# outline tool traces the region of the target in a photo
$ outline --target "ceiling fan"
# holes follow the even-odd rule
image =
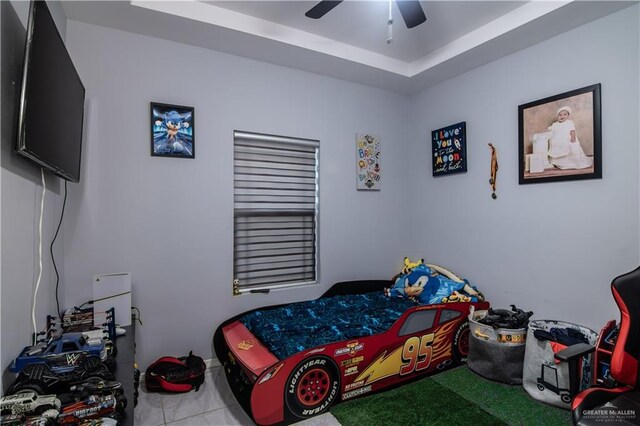
[[[412,28],[426,21],[426,17],[418,0],[396,0],[396,3],[406,24],[407,28]],[[311,9],[305,13],[305,16],[314,19],[318,19],[322,17],[334,8],[340,4],[343,0],[322,0]]]

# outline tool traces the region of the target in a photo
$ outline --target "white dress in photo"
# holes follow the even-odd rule
[[[582,169],[591,167],[593,163],[593,159],[586,156],[576,136],[575,142],[571,142],[571,131],[575,131],[575,123],[571,120],[566,120],[563,122],[555,122],[550,126],[551,134],[549,150],[548,154],[550,163],[561,169]]]

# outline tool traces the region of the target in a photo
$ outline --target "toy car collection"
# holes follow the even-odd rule
[[[126,416],[133,413],[126,410],[128,403],[122,383],[115,381],[112,373],[117,365],[115,358],[117,351],[115,340],[117,336],[114,309],[96,313],[101,318],[96,324],[93,311],[75,308],[61,320],[48,315],[45,330],[35,333],[36,343],[23,348],[7,369],[16,375],[16,379],[8,388],[5,397],[0,399],[0,426],[42,426],[70,424],[81,426],[116,426],[123,419],[127,424]],[[130,345],[126,342],[127,354]]]
[[[112,373],[103,362],[107,357],[104,341],[90,343],[79,333],[69,333],[53,339],[47,343],[43,342],[33,346],[26,347],[12,363],[8,370],[18,374],[18,378],[9,390],[10,394],[25,390],[31,391],[42,394],[55,390],[60,390],[61,386],[82,380],[89,377],[98,377],[108,380],[113,379]]]
[[[39,395],[34,392],[25,392],[7,396],[0,399],[0,412],[2,416],[0,426],[28,425],[35,426],[46,426],[52,424],[94,425],[111,426],[116,425],[127,405],[127,400],[120,382],[104,380],[94,377],[70,386],[70,392],[58,395]]]

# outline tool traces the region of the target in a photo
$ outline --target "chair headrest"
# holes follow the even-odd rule
[[[640,376],[639,372],[640,348],[640,267],[633,271],[615,278],[612,283],[612,292],[621,314],[620,328],[611,361],[611,375],[618,382],[637,387]]]

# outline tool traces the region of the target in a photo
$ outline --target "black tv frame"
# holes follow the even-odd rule
[[[25,136],[26,130],[25,116],[26,112],[27,102],[26,96],[27,92],[27,83],[30,67],[29,63],[35,22],[36,4],[41,4],[38,11],[46,11],[54,25],[58,39],[65,49],[78,78],[78,80],[83,90],[83,104],[85,99],[86,89],[69,55],[64,42],[51,13],[48,6],[44,0],[31,0],[29,10],[22,79],[19,105],[18,126],[18,135],[16,147],[16,152],[20,155],[33,161],[39,165],[49,170],[56,175],[71,182],[78,183],[80,179],[82,152],[82,136],[84,132],[84,105],[83,105],[80,129],[80,145],[78,153],[78,176],[74,176],[68,171],[48,162],[29,150],[26,144]]]

